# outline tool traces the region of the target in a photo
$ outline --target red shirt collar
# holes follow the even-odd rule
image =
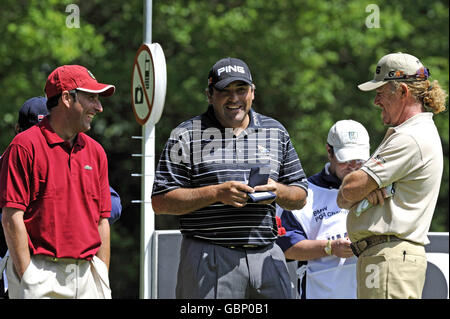
[[[54,130],[51,126],[49,122],[49,116],[46,116],[45,118],[40,121],[39,126],[43,135],[47,141],[48,145],[59,144],[63,144],[67,142],[61,138]],[[79,133],[75,139],[74,146],[78,146],[82,149],[84,147],[86,143],[83,134]]]

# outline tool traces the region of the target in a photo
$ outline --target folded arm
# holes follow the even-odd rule
[[[345,176],[340,187],[337,198],[337,203],[340,208],[351,209],[355,205],[365,198],[367,198],[372,205],[380,204],[381,206],[384,202],[385,193],[383,189],[379,189],[379,187],[375,180],[363,170],[360,169]]]

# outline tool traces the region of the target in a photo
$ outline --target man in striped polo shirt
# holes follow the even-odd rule
[[[275,202],[287,209],[299,209],[305,205],[307,193],[307,180],[299,159],[286,130],[277,120],[254,112],[251,108],[255,90],[249,68],[244,61],[233,58],[225,58],[218,61],[209,72],[207,94],[209,106],[206,112],[180,124],[172,133],[162,153],[156,172],[152,198],[153,208],[156,214],[180,215],[180,225],[183,236],[176,292],[177,298],[292,298],[290,280],[283,252],[274,242],[277,237]],[[252,167],[258,168],[261,175],[269,176],[268,181],[259,186],[251,187],[247,184]],[[277,197],[260,201],[250,200],[248,193],[272,192]]]

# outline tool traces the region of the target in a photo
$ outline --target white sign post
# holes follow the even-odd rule
[[[138,50],[133,67],[131,92],[132,96],[132,107],[137,121],[142,127],[141,202],[141,239],[140,262],[140,298],[147,299],[154,297],[156,289],[153,284],[152,279],[152,239],[155,228],[154,224],[154,213],[151,204],[151,193],[154,180],[155,162],[155,148],[154,144],[155,140],[155,125],[159,120],[163,111],[167,84],[166,65],[164,54],[161,46],[157,43],[148,44],[144,42]]]

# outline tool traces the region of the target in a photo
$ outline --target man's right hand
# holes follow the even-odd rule
[[[224,183],[217,185],[218,193],[218,200],[224,204],[229,205],[236,207],[244,207],[247,203],[248,198],[247,193],[253,193],[255,189],[241,182],[233,181],[229,181]]]
[[[246,184],[236,181],[229,181],[221,184],[204,186],[205,187],[191,188],[178,188],[165,193],[152,196],[152,205],[153,209],[156,214],[164,214],[181,215],[190,213],[218,202],[236,207],[244,207],[247,203],[247,193],[251,193],[255,190]]]

